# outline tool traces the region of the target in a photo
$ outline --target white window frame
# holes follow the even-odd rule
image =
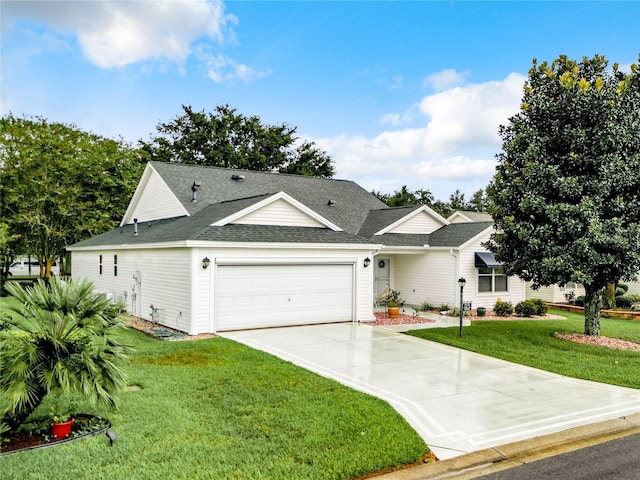
[[[504,293],[509,291],[509,282],[508,278],[506,274],[505,275],[501,267],[496,269],[486,268],[477,268],[478,272],[478,293],[481,294],[500,293]],[[481,290],[482,283],[481,278],[491,278],[490,290]],[[505,290],[496,290],[496,279],[504,277],[505,286]]]

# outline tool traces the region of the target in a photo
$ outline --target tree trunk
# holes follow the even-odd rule
[[[609,283],[606,288],[607,306],[607,308],[611,309],[615,308],[616,304],[616,283]]]
[[[14,431],[25,422],[28,417],[41,405],[47,393],[43,388],[37,387],[33,393],[31,404],[25,406],[20,410],[13,414],[7,413],[4,419],[3,419],[10,429]]]
[[[585,334],[588,335],[598,337],[600,336],[600,313],[602,306],[601,288],[596,288],[592,286],[585,285],[585,300],[584,304],[585,326]]]

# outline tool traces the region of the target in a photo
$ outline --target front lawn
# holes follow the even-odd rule
[[[138,349],[127,365],[131,385],[142,387],[121,394],[118,412],[98,411],[85,407],[84,412],[109,418],[118,437],[112,448],[104,434],[47,449],[25,451],[0,458],[2,478],[92,479],[103,478],[126,479],[329,479],[352,478],[389,467],[418,461],[429,449],[399,414],[383,401],[345,387],[269,355],[221,338],[180,342],[163,342],[133,330],[126,330],[126,340]],[[47,408],[45,404],[34,415]]]
[[[463,337],[459,338],[459,327],[439,329],[427,329],[409,332],[410,335],[458,347],[483,354],[567,376],[627,387],[640,388],[640,351],[613,350],[609,348],[575,343],[555,338],[553,332],[566,333],[584,333],[584,319],[583,315],[562,311],[550,311],[549,313],[565,316],[567,320],[479,321],[473,322],[471,326],[464,327]],[[617,338],[640,343],[640,322],[628,320],[601,318],[601,336]]]

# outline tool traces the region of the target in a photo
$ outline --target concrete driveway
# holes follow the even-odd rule
[[[224,337],[272,354],[321,375],[388,401],[416,430],[441,460],[495,446],[640,412],[640,390],[626,388],[573,379],[412,337],[383,328],[353,323],[278,328],[221,333]]]

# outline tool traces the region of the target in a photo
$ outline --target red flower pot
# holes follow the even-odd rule
[[[73,418],[68,421],[61,423],[51,423],[51,434],[58,439],[61,439],[66,437],[71,433],[71,429],[74,422]]]

